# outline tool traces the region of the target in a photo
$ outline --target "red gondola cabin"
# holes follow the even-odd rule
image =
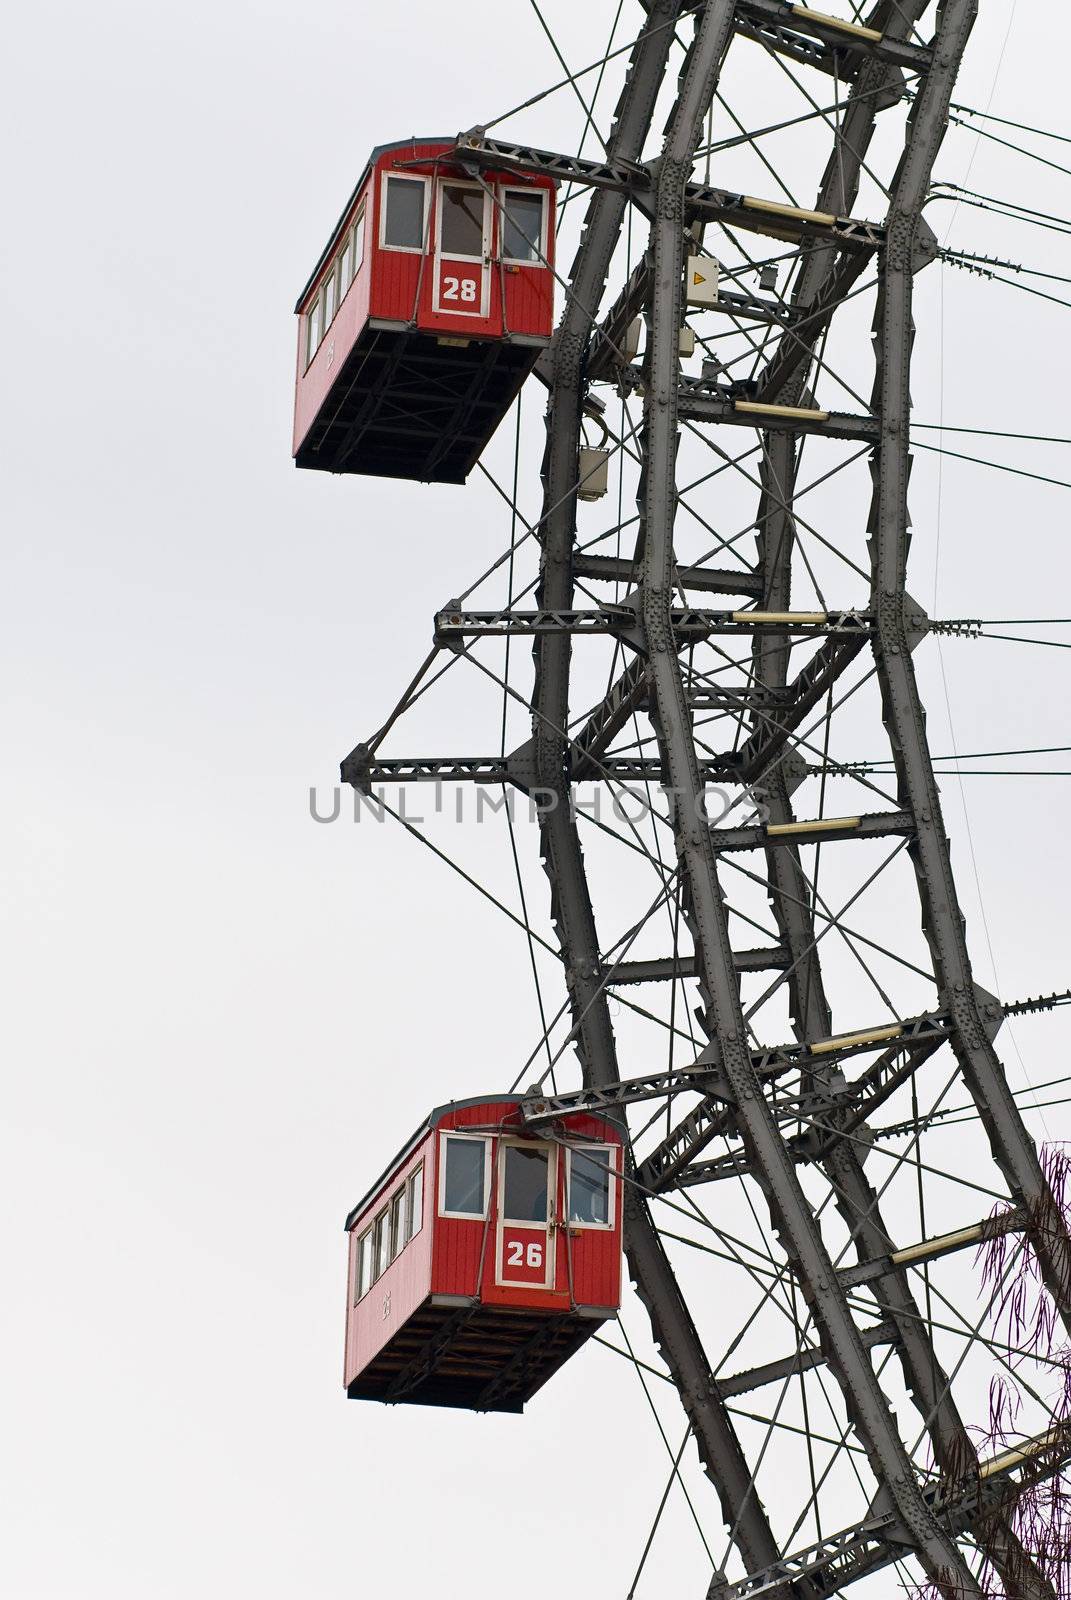
[[[527,1399],[618,1309],[620,1293],[622,1148],[620,1133],[610,1121],[584,1113],[567,1115],[535,1136],[525,1131],[515,1096],[458,1101],[435,1110],[347,1219],[349,1250],[345,1383],[349,1397],[519,1413]]]
[[[298,467],[454,483],[463,483],[551,336],[553,314],[554,183],[550,178],[466,172],[453,158],[455,140],[414,139],[376,148],[296,306],[299,322],[294,451]]]

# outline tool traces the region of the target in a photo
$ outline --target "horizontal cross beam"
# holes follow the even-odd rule
[[[744,36],[757,37],[823,71],[850,78],[854,74],[844,61],[845,56],[872,57],[917,73],[925,72],[932,59],[932,51],[927,47],[885,36],[880,30],[826,15],[786,0],[738,0],[736,11],[736,29]],[[825,48],[815,49],[815,43]]]
[[[445,646],[469,637],[512,635],[529,636],[544,634],[596,635],[611,634],[625,636],[636,627],[636,613],[632,606],[624,604],[582,609],[515,611],[470,611],[446,608],[435,615],[435,641]],[[677,637],[702,638],[717,634],[751,634],[762,631],[797,637],[847,635],[860,647],[872,631],[870,614],[856,611],[795,613],[771,613],[755,611],[724,611],[675,607],[670,612],[671,624]]]
[[[776,846],[816,844],[828,841],[858,840],[879,837],[910,835],[914,830],[913,818],[905,811],[875,813],[852,817],[829,817],[784,824],[717,829],[711,830],[711,839],[715,849],[722,853]]]
[[[681,384],[679,394],[679,415],[694,421],[756,428],[768,432],[815,435],[876,445],[880,438],[880,420],[872,416],[828,411],[812,407],[792,406],[763,401],[731,398],[719,393],[700,379],[684,379]]]
[[[707,185],[692,182],[685,185],[684,200],[686,217],[707,220],[793,242],[812,237],[830,239],[847,249],[875,251],[885,243],[885,226],[874,222],[796,207]],[[651,169],[642,163],[615,158],[602,161],[490,138],[478,128],[458,135],[453,154],[458,163],[475,168],[524,172],[552,177],[558,181],[617,190],[648,213],[653,205],[654,189]]]
[[[740,594],[759,599],[763,591],[762,575],[747,568],[723,569],[683,565],[675,569],[676,582],[682,589],[725,594]],[[637,564],[632,558],[582,554],[578,554],[573,558],[572,569],[575,576],[592,580],[617,582],[632,586],[637,579]]]
[[[610,985],[625,985],[693,978],[699,974],[695,956],[686,956],[636,960],[618,963],[606,972],[605,981]],[[791,957],[787,947],[780,944],[733,952],[734,969],[739,972],[780,970],[790,965]]]

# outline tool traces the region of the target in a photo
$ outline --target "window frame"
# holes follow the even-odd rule
[[[435,241],[434,253],[437,260],[458,261],[486,267],[492,249],[493,204],[489,204],[489,196],[481,185],[470,180],[442,177],[439,182],[436,198]],[[443,219],[445,215],[444,194],[449,187],[479,195],[481,203],[480,252],[474,255],[448,250],[444,247],[442,235]]]
[[[349,277],[345,289],[341,293],[338,304],[341,305],[357,277],[364,260],[364,237],[366,210],[366,202],[362,201],[353,220],[347,231],[343,248],[340,254],[340,269],[339,286],[340,290],[345,272],[349,269]],[[358,260],[356,252],[359,237],[361,245],[361,254]]]
[[[357,1235],[355,1263],[355,1286],[354,1305],[358,1305],[370,1289],[374,1281],[374,1262],[373,1225],[370,1225]],[[369,1243],[368,1248],[369,1252],[368,1257],[370,1271],[368,1283],[364,1282],[362,1271],[362,1247],[366,1239]]]
[[[553,1221],[556,1207],[557,1171],[554,1145],[547,1141],[534,1141],[517,1138],[503,1140],[500,1155],[501,1180],[498,1200],[500,1225],[527,1228],[549,1228]],[[514,1217],[506,1211],[506,1197],[509,1164],[508,1153],[509,1149],[519,1149],[523,1151],[537,1151],[545,1160],[546,1182],[546,1216],[542,1219]]]
[[[565,1220],[569,1228],[589,1231],[612,1232],[616,1225],[616,1184],[614,1180],[617,1174],[615,1151],[616,1147],[612,1144],[591,1142],[583,1144],[568,1144],[565,1179]],[[606,1153],[607,1177],[607,1222],[593,1222],[574,1220],[571,1211],[571,1196],[574,1152],[586,1155],[591,1152]]]
[[[312,302],[305,312],[305,349],[306,357],[304,370],[308,371],[323,341],[322,314],[322,291],[318,289]],[[315,346],[311,346],[311,333],[314,325],[318,331]]]
[[[408,1241],[408,1237],[406,1233],[408,1184],[404,1181],[391,1196],[388,1204],[390,1235],[390,1259],[392,1263],[398,1258]],[[397,1225],[401,1220],[401,1228]]]
[[[363,199],[359,206],[350,230],[352,243],[354,267],[351,282],[355,281],[364,263],[366,254],[367,218],[367,199]],[[360,243],[360,254],[359,259],[356,253],[358,238]]]
[[[499,248],[500,259],[506,264],[546,270],[549,209],[547,192],[542,186],[510,184],[501,184],[499,188],[500,207],[498,220],[500,233]],[[507,216],[507,194],[520,194],[527,198],[538,198],[541,206],[540,230],[535,259],[510,256],[505,253],[505,236]]]
[[[424,255],[428,251],[430,211],[428,194],[429,180],[425,175],[387,171],[382,174],[379,220],[379,249],[414,255]],[[422,189],[422,240],[419,246],[391,244],[386,241],[389,194],[389,187],[392,182],[419,184]]]
[[[423,1225],[424,1181],[424,1163],[422,1159],[411,1171],[406,1179],[407,1203],[408,1210],[407,1221],[407,1244],[421,1232]],[[414,1192],[419,1179],[420,1201],[419,1207],[414,1206]]]
[[[338,298],[337,293],[339,277],[339,262],[337,256],[332,262],[321,283],[320,294],[324,312],[322,337],[325,338],[333,322],[338,309]],[[328,294],[330,288],[332,309],[330,318],[327,318]]]
[[[372,1225],[373,1237],[373,1285],[380,1280],[391,1265],[390,1250],[390,1207],[389,1202],[377,1212]],[[383,1267],[379,1265],[383,1252],[380,1241],[381,1237],[380,1224],[387,1237],[387,1257]]]
[[[336,315],[353,282],[352,261],[352,251],[353,239],[352,228],[348,228],[345,234],[342,245],[337,257],[337,267],[338,273],[337,290],[338,304],[336,308]],[[349,271],[349,277],[345,276]]]
[[[488,1215],[491,1181],[491,1140],[489,1136],[448,1129],[440,1133],[437,1184],[437,1213],[439,1217],[454,1220],[486,1222]],[[447,1142],[451,1139],[478,1142],[484,1146],[482,1209],[478,1212],[458,1212],[447,1210],[445,1204],[447,1157]]]

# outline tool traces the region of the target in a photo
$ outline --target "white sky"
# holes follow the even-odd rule
[[[105,1],[19,8],[10,16],[4,109],[10,247],[0,268],[7,326],[5,672],[5,1086],[1,1167],[5,1201],[0,1587],[17,1600],[335,1599],[372,1593],[534,1597],[547,1587],[624,1596],[668,1470],[633,1372],[604,1351],[585,1351],[518,1420],[347,1404],[340,1389],[346,1210],[431,1104],[508,1082],[539,1035],[523,941],[400,830],[309,821],[308,785],[330,792],[338,759],[379,721],[427,647],[433,611],[501,550],[509,533],[492,493],[295,474],[289,456],[296,296],[374,143],[455,130],[493,116],[561,75],[528,5],[289,6],[229,0],[154,8]],[[1002,994],[1011,999],[1071,982],[1064,909],[1070,880],[1064,780],[966,779],[973,859],[957,786],[946,783],[946,816],[980,981],[997,988],[979,914],[979,883]],[[947,463],[935,606],[936,473],[928,457],[915,469],[913,590],[936,615],[1031,616],[1067,613],[1066,491]],[[936,267],[919,282],[916,417],[979,426],[1066,433],[1061,309]],[[959,749],[1066,743],[1067,657],[1058,651],[947,642],[943,654]],[[1047,127],[1065,121],[1067,23],[1039,0],[985,5],[957,99]],[[954,132],[937,173],[1046,211],[1067,211],[1067,178]],[[496,749],[497,727],[469,680],[443,699],[417,754]],[[683,1504],[672,1501],[643,1594],[704,1591],[705,1563]],[[965,212],[953,224],[958,245],[1066,272],[1062,240]],[[1022,1022],[1001,1044],[1017,1085],[1058,1075],[1068,1036],[1058,1016]],[[615,7],[545,2],[570,64],[598,56]],[[544,144],[576,148],[579,113],[567,90],[511,126]],[[934,749],[951,750],[935,640],[918,657]],[[997,457],[1070,478],[1061,449],[995,444]],[[526,412],[524,506],[538,505],[539,398]],[[548,922],[533,830],[523,835],[538,925]],[[1030,1127],[1060,1138],[1069,1121],[1060,1109]],[[671,1395],[662,1410],[675,1448],[684,1425]],[[713,1538],[723,1535],[709,1492],[702,1513]],[[863,756],[885,754],[876,723]],[[938,382],[943,280],[944,392]]]

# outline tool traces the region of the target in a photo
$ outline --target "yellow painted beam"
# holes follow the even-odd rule
[[[861,818],[857,817],[838,817],[797,821],[790,823],[768,824],[766,829],[768,836],[781,836],[801,834],[814,834],[843,829],[857,828],[860,824]]]
[[[749,196],[743,196],[743,206],[748,209],[819,226],[830,227],[835,225],[837,218],[834,214],[809,210]]]
[[[901,1035],[903,1031],[902,1023],[884,1027],[835,1037],[813,1043],[809,1046],[811,1054],[833,1053],[839,1049],[883,1042],[893,1039]]]
[[[805,408],[759,402],[739,401],[734,402],[734,409],[739,413],[794,420],[825,422],[829,417],[828,411],[812,408]]]
[[[791,9],[798,18],[807,18],[861,39],[865,39],[870,42],[880,42],[883,36],[880,31],[814,10],[804,5],[794,4]]]
[[[824,612],[802,613],[765,612],[748,610],[731,613],[731,620],[735,623],[746,623],[781,624],[789,626],[807,626],[824,625],[828,620],[828,614]]]

